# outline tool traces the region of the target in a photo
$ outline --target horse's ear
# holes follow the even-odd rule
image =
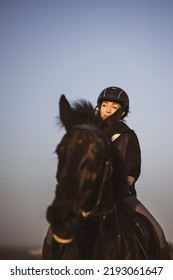
[[[68,101],[65,96],[66,95],[61,95],[59,103],[59,111],[60,119],[62,123],[66,130],[72,126],[72,118],[73,112],[69,102]]]

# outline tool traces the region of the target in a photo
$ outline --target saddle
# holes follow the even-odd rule
[[[123,215],[126,220],[128,225],[133,233],[134,236],[146,260],[150,259],[147,252],[150,252],[150,256],[151,256],[153,251],[153,255],[152,259],[160,259],[160,248],[158,236],[156,231],[154,227],[148,218],[142,214],[141,213],[130,210],[126,204],[122,201],[118,204],[118,207],[120,211]]]

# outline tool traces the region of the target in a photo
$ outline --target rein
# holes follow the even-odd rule
[[[103,188],[109,173],[112,173],[112,168],[111,163],[108,159],[105,163],[104,171],[102,179],[100,188],[96,202],[94,206],[91,210],[86,212],[87,211],[82,210],[82,217],[84,218],[88,218],[92,216],[93,215],[104,215],[104,216],[108,214],[113,212],[116,207],[116,205],[115,204],[111,210],[104,211],[100,213],[97,212],[100,204],[103,192]]]

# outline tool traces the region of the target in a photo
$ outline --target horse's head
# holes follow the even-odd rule
[[[101,201],[106,183],[110,182],[110,176],[112,169],[109,151],[109,144],[108,139],[99,127],[99,123],[102,123],[98,116],[96,116],[94,108],[89,104],[84,102],[79,104],[73,109],[63,95],[60,101],[60,118],[67,131],[67,132],[57,147],[56,151],[59,160],[56,178],[58,183],[55,198],[52,204],[48,209],[47,214],[47,219],[51,225],[55,239],[59,242],[64,243],[70,242],[74,236],[80,221],[96,211],[101,207]],[[107,189],[104,196],[110,195]]]
[[[47,218],[51,225],[54,234],[62,238],[67,241],[71,239],[75,233],[75,231],[80,219],[84,217],[94,209],[99,206],[101,193],[101,186],[104,182],[103,181],[110,171],[110,166],[108,160],[108,144],[106,139],[100,130],[88,127],[89,126],[74,126],[63,138],[56,150],[59,160],[57,174],[57,181],[58,183],[56,195],[52,205],[48,209]]]

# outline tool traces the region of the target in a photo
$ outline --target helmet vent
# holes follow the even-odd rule
[[[123,90],[119,93],[118,98],[119,100],[121,95],[123,92]]]
[[[105,88],[103,95],[104,97],[106,94],[106,90]]]

